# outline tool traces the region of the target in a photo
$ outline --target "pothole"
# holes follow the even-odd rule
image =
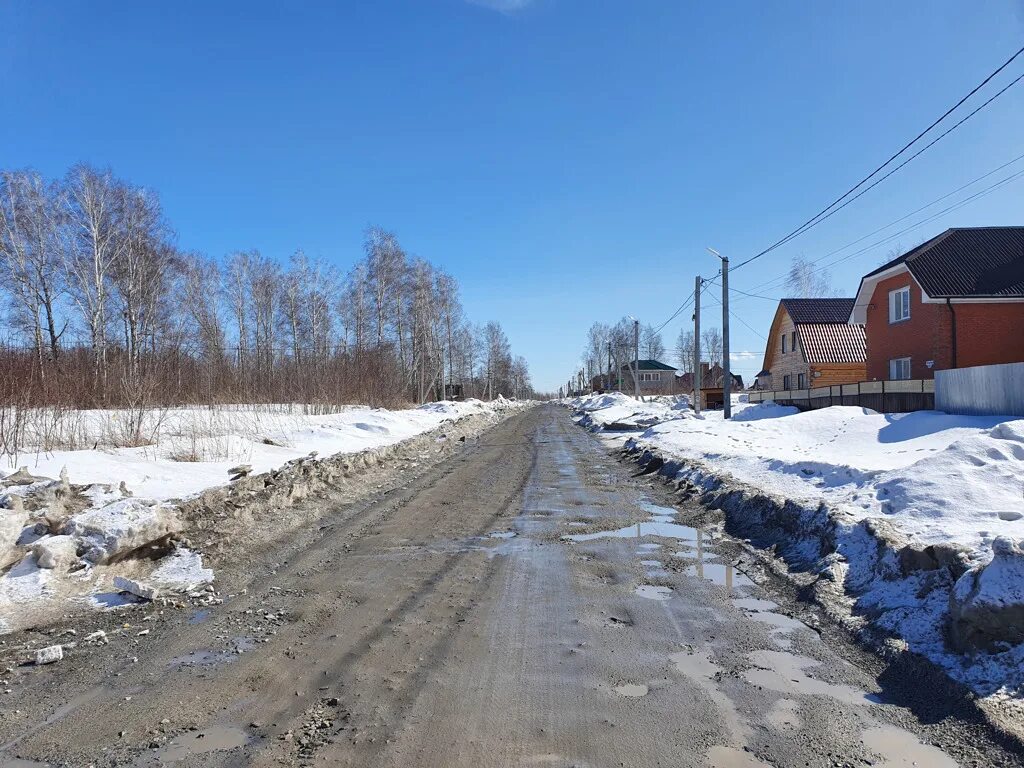
[[[666,601],[670,599],[672,595],[672,589],[666,586],[644,585],[640,585],[634,590],[635,594],[643,598],[648,599],[662,601]]]
[[[174,739],[160,751],[160,761],[168,763],[179,762],[191,756],[217,751],[225,751],[234,749],[248,744],[248,737],[242,730],[229,726],[211,726],[206,728],[184,734]]]
[[[875,700],[864,691],[844,684],[829,683],[810,677],[805,670],[810,667],[820,666],[820,662],[811,658],[795,655],[784,651],[760,650],[749,654],[749,658],[756,667],[745,672],[745,679],[752,684],[788,695],[816,695],[827,696],[846,703],[856,705],[867,705]]]
[[[869,750],[883,758],[882,768],[909,768],[913,766],[928,766],[928,768],[957,768],[957,763],[936,747],[924,744],[913,734],[903,729],[891,726],[881,726],[866,730],[862,735],[862,741]]]

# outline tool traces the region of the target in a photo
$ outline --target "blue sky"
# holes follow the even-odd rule
[[[769,244],[824,206],[919,131],[1024,43],[1023,0],[816,3],[777,2],[695,3],[658,0],[428,0],[289,4],[264,2],[4,2],[0,4],[0,167],[31,167],[56,176],[78,160],[111,167],[121,176],[159,190],[182,246],[216,255],[247,247],[284,259],[298,247],[347,267],[358,257],[364,228],[372,223],[394,230],[408,250],[448,268],[460,281],[468,314],[476,321],[500,320],[542,387],[555,388],[573,372],[590,323],[633,314],[657,326],[691,293],[694,275],[718,269],[706,245],[741,260]],[[885,183],[807,235],[732,275],[734,287],[755,292],[786,270],[794,254],[817,259],[1024,153],[1024,83]],[[832,284],[852,296],[858,276],[884,259],[897,243],[907,248],[951,225],[1024,224],[1024,178],[833,268]],[[741,374],[757,372],[774,303],[736,297],[733,346]],[[1024,167],[1021,161],[961,194],[965,195]],[[690,312],[664,329],[668,347]],[[718,306],[706,300],[705,325],[718,323]]]

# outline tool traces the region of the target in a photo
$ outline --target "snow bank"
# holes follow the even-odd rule
[[[220,408],[179,408],[148,416],[143,432],[153,435],[153,443],[143,447],[23,452],[18,456],[1,456],[12,468],[23,462],[32,469],[0,470],[0,568],[15,564],[0,577],[0,633],[44,622],[114,582],[114,588],[152,599],[162,593],[189,593],[214,581],[214,573],[197,553],[176,546],[184,527],[177,510],[200,499],[202,492],[227,485],[231,468],[249,464],[253,475],[283,471],[312,459],[352,454],[373,458],[371,452],[422,434],[464,417],[496,414],[530,405],[501,398],[495,401],[438,402],[398,411],[355,406],[325,415],[307,414],[302,406],[227,406]],[[74,441],[93,445],[103,442],[120,416],[115,411],[85,411],[73,415]],[[104,598],[90,601],[97,607],[119,603],[115,593],[102,593]],[[153,565],[138,556],[143,550],[147,558],[160,558]],[[301,498],[300,488],[288,499]]]
[[[1024,537],[1024,420],[953,415],[932,411],[884,415],[863,408],[835,407],[806,412],[770,403],[734,404],[734,418],[725,422],[720,411],[659,422],[626,443],[641,460],[654,456],[668,463],[658,470],[679,482],[682,493],[697,493],[706,504],[722,508],[736,530],[775,545],[777,552],[801,572],[819,575],[814,594],[857,626],[872,626],[903,639],[909,649],[927,656],[983,696],[1008,697],[1024,706],[1024,549],[1018,544]],[[658,405],[646,407],[648,415],[658,415]]]
[[[686,395],[653,397],[641,402],[622,393],[614,392],[600,395],[593,395],[576,398],[567,402],[582,415],[577,421],[583,426],[594,431],[603,430],[615,430],[619,431],[643,429],[662,422],[690,416],[689,399]]]
[[[146,502],[133,498],[127,498],[96,508],[90,509],[71,518],[65,527],[64,532],[78,538],[88,549],[85,558],[95,563],[107,562],[113,558],[124,555],[181,530],[181,524],[171,507]]]

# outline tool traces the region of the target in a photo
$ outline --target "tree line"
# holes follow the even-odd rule
[[[461,388],[462,395],[483,398],[533,396],[526,360],[513,354],[506,335],[497,321],[475,326],[464,314],[455,278],[427,260],[408,255],[394,234],[376,226],[366,230],[362,258],[345,274],[330,262],[297,251],[283,263],[251,249],[216,258],[180,249],[156,193],[88,165],[76,165],[61,179],[48,180],[32,170],[0,171],[0,293],[3,299],[0,397],[6,402],[94,407],[247,402],[365,403],[387,405],[444,398]]]
[[[587,383],[592,381],[594,377],[630,364],[636,359],[634,331],[634,322],[628,318],[623,318],[615,323],[596,322],[588,329],[587,339],[581,358]],[[660,333],[652,325],[642,325],[639,330],[639,360],[650,359],[673,364],[683,373],[692,372],[694,365],[694,331],[685,327],[681,329],[671,352],[667,349]],[[722,333],[717,327],[704,328],[701,334],[701,359],[713,365],[722,363]]]

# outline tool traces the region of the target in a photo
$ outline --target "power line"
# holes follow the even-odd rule
[[[1024,51],[1024,47],[1020,47],[1014,54],[932,123],[869,174],[838,198],[794,230],[762,251],[732,267],[732,272],[767,254],[817,225],[897,171],[972,117],[1022,79],[1024,74],[1017,78],[952,127],[906,161],[850,200],[845,203],[842,202],[889,165],[938,125],[1020,56]]]
[[[1018,171],[934,214],[928,216],[903,229],[851,254],[822,265],[810,273],[816,273],[868,251],[872,249],[974,201],[1019,178],[1024,172]],[[914,210],[808,263],[817,264],[911,217],[966,189],[1005,168],[1024,159],[1024,153]],[[755,290],[773,290],[788,279],[782,276],[758,285]],[[750,297],[777,300],[773,297],[732,289],[733,291]]]

